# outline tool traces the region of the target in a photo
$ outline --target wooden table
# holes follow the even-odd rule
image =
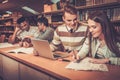
[[[9,50],[15,48],[15,47],[11,48],[1,48],[0,51],[1,54],[16,61],[32,68],[36,70],[44,73],[55,78],[56,80],[60,79],[61,80],[120,80],[120,66],[108,65],[107,65],[109,69],[109,71],[108,72],[92,71],[78,71],[66,69],[65,66],[69,64],[69,62],[60,61],[56,60],[52,60],[36,56],[35,56],[32,54],[19,54],[7,53],[4,51]]]

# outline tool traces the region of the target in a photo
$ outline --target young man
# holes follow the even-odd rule
[[[75,7],[74,9],[74,7],[70,5],[66,5],[64,8],[63,17],[62,16],[64,23],[64,24],[57,27],[57,28],[54,33],[54,37],[52,43],[51,42],[50,46],[52,50],[53,51],[58,50],[62,51],[73,52],[75,49],[75,51],[79,51],[81,47],[81,46],[83,43],[85,38],[87,27],[88,26],[80,25],[82,24],[78,23],[77,18],[77,11]]]
[[[48,19],[47,18],[42,16],[43,17],[38,18],[37,23],[38,25],[39,35],[35,38],[39,40],[40,39],[44,40],[48,40],[49,44],[53,39],[54,31],[55,30],[49,27]],[[34,49],[33,53],[35,54],[33,55],[39,55],[37,51]]]
[[[11,42],[14,43],[24,40],[24,38],[30,38],[28,39],[35,38],[38,36],[38,28],[37,27],[33,27],[29,25],[29,23],[27,19],[23,17],[22,17],[17,20],[18,26],[16,27],[14,32],[11,38]],[[24,46],[24,45],[23,44],[23,46]],[[28,46],[27,45],[27,47],[28,47]]]
[[[38,18],[37,25],[38,23],[38,26],[39,34],[36,39],[40,39],[47,40],[50,42],[52,41],[54,33],[54,29],[50,28],[49,26],[48,19],[47,18],[42,16],[43,17]]]

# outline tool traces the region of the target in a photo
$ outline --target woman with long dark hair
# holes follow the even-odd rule
[[[83,45],[83,46],[77,55],[77,59],[80,59],[86,57],[89,53],[92,58],[91,57],[90,62],[95,63],[108,63],[118,65],[120,65],[120,41],[119,32],[117,32],[118,30],[116,32],[115,28],[110,21],[107,16],[106,13],[105,13],[101,11],[97,11],[92,13],[91,13],[88,18],[88,19],[87,23],[88,21],[89,31],[89,38],[87,39],[86,40],[84,44]]]

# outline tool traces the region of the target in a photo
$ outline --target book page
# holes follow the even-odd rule
[[[86,58],[84,59],[78,63],[72,62],[69,63],[65,68],[69,69],[80,70],[93,70],[104,71],[108,71],[108,69],[106,65],[107,64],[98,64],[90,63],[89,60],[91,58]]]
[[[14,53],[21,53],[32,54],[34,49],[33,48],[33,47],[26,48],[22,47],[20,48],[19,48],[7,51],[5,52]]]
[[[0,43],[0,48],[4,48],[9,47],[17,46],[19,45],[14,45],[10,43],[6,43],[8,42],[4,43]]]

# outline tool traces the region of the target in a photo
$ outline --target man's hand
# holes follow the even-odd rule
[[[27,48],[31,46],[30,45],[28,42],[23,42],[23,47]]]
[[[32,44],[27,42],[19,42],[19,45],[22,47],[29,48],[27,47],[32,47]]]
[[[17,27],[15,29],[16,32],[20,31],[20,29],[21,28]]]

